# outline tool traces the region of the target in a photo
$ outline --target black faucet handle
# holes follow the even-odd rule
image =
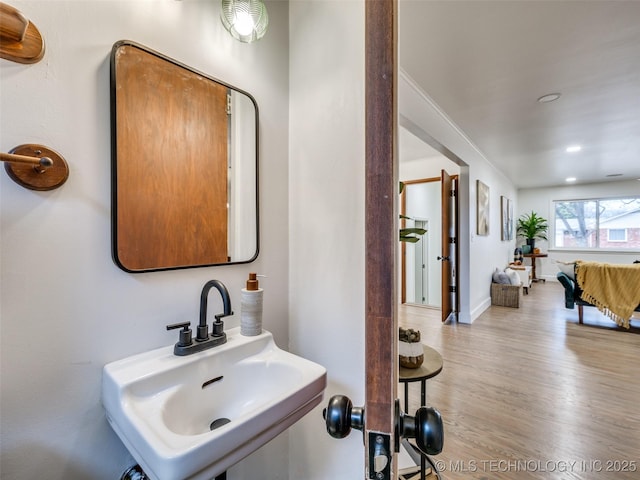
[[[214,315],[214,317],[216,321],[217,322],[221,321],[220,319],[225,317],[234,315],[234,313],[232,310],[229,314],[222,313]]]
[[[192,344],[192,331],[190,328],[190,322],[185,322],[181,323],[178,323],[165,326],[167,330],[171,330],[181,328],[183,329],[179,333],[179,340],[177,345],[182,347],[187,346]]]
[[[221,319],[222,318],[233,315],[233,311],[229,312],[231,313],[226,314],[222,313],[220,314],[214,315],[215,321],[212,325],[212,337],[220,337],[224,334],[223,332],[224,328],[224,324]]]

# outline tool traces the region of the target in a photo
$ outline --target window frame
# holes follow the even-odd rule
[[[614,229],[607,229],[607,242],[612,243],[618,242],[623,243],[628,241],[627,228],[618,228]],[[617,239],[612,239],[611,236],[611,232],[614,231],[622,231],[624,235],[624,239],[621,240]]]
[[[581,251],[611,253],[635,253],[640,252],[640,247],[625,248],[605,247],[601,247],[600,218],[600,213],[599,202],[604,201],[612,201],[626,199],[634,199],[640,202],[640,195],[631,194],[612,197],[594,197],[572,198],[562,198],[552,199],[550,203],[550,211],[551,215],[550,228],[549,249],[557,251]],[[596,246],[591,247],[571,246],[560,246],[556,245],[556,223],[559,218],[556,214],[556,205],[559,203],[568,203],[571,202],[596,202],[594,221],[595,219],[595,228],[594,237]],[[628,228],[624,228],[625,232],[625,241],[617,240],[609,241],[607,232],[607,242],[614,243],[618,242],[620,243],[627,242],[629,238]],[[622,228],[615,230],[623,230]]]

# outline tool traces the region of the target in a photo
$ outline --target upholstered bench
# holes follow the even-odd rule
[[[569,309],[574,309],[576,304],[578,307],[578,315],[579,323],[583,325],[583,307],[586,306],[595,306],[594,305],[582,299],[582,292],[576,281],[563,272],[557,272],[557,280],[562,284],[565,290],[565,307]],[[640,305],[634,310],[636,311],[640,311]]]

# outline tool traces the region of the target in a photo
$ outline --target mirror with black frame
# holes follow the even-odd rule
[[[123,40],[114,44],[111,57],[112,189],[112,256],[118,266],[129,273],[252,262],[257,257],[259,248],[258,215],[258,109],[254,98],[245,92],[206,75],[134,42]]]

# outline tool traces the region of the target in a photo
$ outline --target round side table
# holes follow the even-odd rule
[[[436,376],[442,371],[443,365],[443,359],[439,352],[432,348],[423,344],[424,356],[424,361],[420,367],[413,369],[400,367],[399,372],[399,382],[404,383],[404,412],[408,414],[408,391],[409,383],[420,382],[420,406],[424,406],[426,402],[426,380]],[[441,478],[435,466],[434,462],[426,455],[419,451],[420,457],[420,480],[425,480],[425,460],[429,462],[433,471],[435,472],[437,478]]]
[[[408,389],[409,383],[420,381],[421,394],[420,401],[420,406],[424,406],[426,401],[426,380],[437,375],[442,371],[443,365],[443,359],[439,352],[429,346],[423,345],[424,355],[424,361],[420,367],[413,369],[400,367],[399,372],[399,381],[404,384],[404,411],[408,414]]]

